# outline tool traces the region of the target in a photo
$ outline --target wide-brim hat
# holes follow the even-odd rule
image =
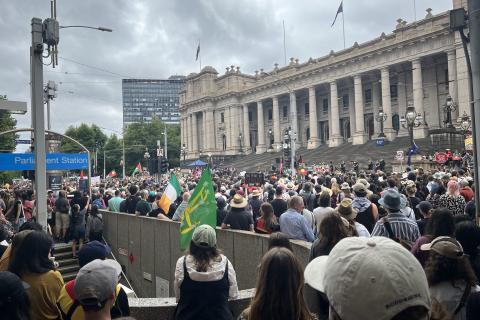
[[[241,195],[237,193],[234,196],[230,202],[230,207],[235,208],[244,208],[248,205],[248,201]]]
[[[353,209],[352,206],[352,200],[348,198],[344,198],[339,204],[336,209],[336,212],[340,214],[340,215],[348,220],[352,220],[356,218],[357,214],[357,210]]]
[[[286,187],[288,190],[293,190],[295,187],[296,186],[292,183],[288,183]]]
[[[365,179],[361,178],[363,179],[358,179],[358,183],[360,183],[364,185],[367,189],[370,187],[370,183]]]
[[[341,184],[341,190],[350,190],[350,187],[348,183],[346,182],[345,182]]]
[[[397,211],[401,209],[401,202],[402,204],[400,193],[394,190],[388,190],[383,194],[383,198],[379,199],[378,203],[384,207],[391,210],[397,210]]]
[[[260,190],[256,189],[254,190],[253,190],[251,194],[253,198],[254,197],[257,197],[261,195],[261,194]]]

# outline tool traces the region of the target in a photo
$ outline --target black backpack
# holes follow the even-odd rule
[[[126,199],[126,209],[127,213],[131,214],[135,214],[136,205],[139,200],[140,199],[136,196],[132,196],[134,195],[130,196]]]

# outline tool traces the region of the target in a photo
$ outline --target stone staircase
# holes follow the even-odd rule
[[[66,244],[61,242],[55,244],[54,254],[55,260],[59,265],[57,270],[61,273],[65,283],[75,278],[79,269],[78,258],[73,258],[71,246],[71,243]]]
[[[346,143],[338,147],[333,148],[323,145],[317,148],[309,150],[305,147],[298,148],[296,152],[297,157],[301,155],[304,161],[307,165],[324,162],[327,163],[331,161],[337,166],[342,161],[347,162],[347,169],[350,168],[349,161],[355,160],[359,162],[361,170],[365,168],[369,159],[375,162],[383,158],[386,162],[387,169],[391,168],[391,163],[394,159],[395,152],[402,149],[406,155],[410,145],[409,137],[400,137],[391,142],[385,141],[385,146],[377,146],[374,140],[370,141],[362,145],[352,145],[352,143]],[[241,171],[253,172],[258,170],[263,171],[265,170],[270,171],[272,164],[278,167],[276,163],[276,158],[282,158],[283,152],[267,152],[262,154],[249,154],[223,163],[221,167],[234,167]],[[434,153],[435,148],[431,146],[430,138],[415,140],[421,154]]]

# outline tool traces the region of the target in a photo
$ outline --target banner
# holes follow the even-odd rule
[[[88,169],[88,157],[87,153],[72,154],[58,153],[48,153],[46,156],[46,171],[55,170],[65,170]],[[0,170],[7,171],[12,171],[35,170],[35,161],[33,153],[0,153]]]

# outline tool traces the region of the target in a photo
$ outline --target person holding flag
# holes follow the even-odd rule
[[[158,207],[162,212],[163,210],[163,214],[167,215],[170,209],[171,204],[174,203],[176,199],[180,196],[182,191],[179,183],[177,178],[175,174],[172,174],[171,176],[168,184],[158,203]]]
[[[140,163],[140,161],[136,166],[132,174],[132,177],[134,177],[136,173],[142,173],[143,171],[142,167]]]

